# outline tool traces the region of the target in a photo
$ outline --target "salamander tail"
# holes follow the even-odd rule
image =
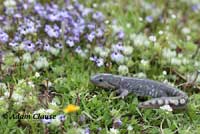
[[[156,98],[140,103],[139,103],[138,107],[141,108],[159,108],[165,105],[169,105],[171,108],[176,109],[185,108],[185,105],[186,107],[188,101],[188,97],[186,96],[178,96],[174,97],[166,97]]]

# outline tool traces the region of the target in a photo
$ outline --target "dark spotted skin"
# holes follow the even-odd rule
[[[186,105],[188,101],[188,97],[186,93],[178,89],[168,85],[152,80],[146,79],[142,79],[129,77],[125,77],[117,75],[107,74],[98,74],[91,77],[91,82],[97,86],[109,89],[115,89],[119,93],[121,98],[123,98],[129,94],[129,93],[133,93],[138,96],[150,96],[153,98],[152,99],[141,103],[140,102],[138,106],[141,108],[158,108],[164,105],[170,105],[173,109],[184,108]]]

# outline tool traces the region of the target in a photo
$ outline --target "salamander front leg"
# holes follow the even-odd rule
[[[125,89],[119,89],[118,92],[120,93],[119,97],[123,99],[125,98],[123,97],[126,97],[129,93],[129,91]]]

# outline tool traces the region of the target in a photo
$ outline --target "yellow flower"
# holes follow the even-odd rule
[[[69,113],[78,111],[80,108],[81,107],[71,104],[70,104],[63,109],[63,110],[65,113]]]

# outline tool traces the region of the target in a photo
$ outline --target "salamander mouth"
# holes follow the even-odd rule
[[[94,78],[94,77],[93,75],[90,79],[91,82],[95,84],[97,83]]]

